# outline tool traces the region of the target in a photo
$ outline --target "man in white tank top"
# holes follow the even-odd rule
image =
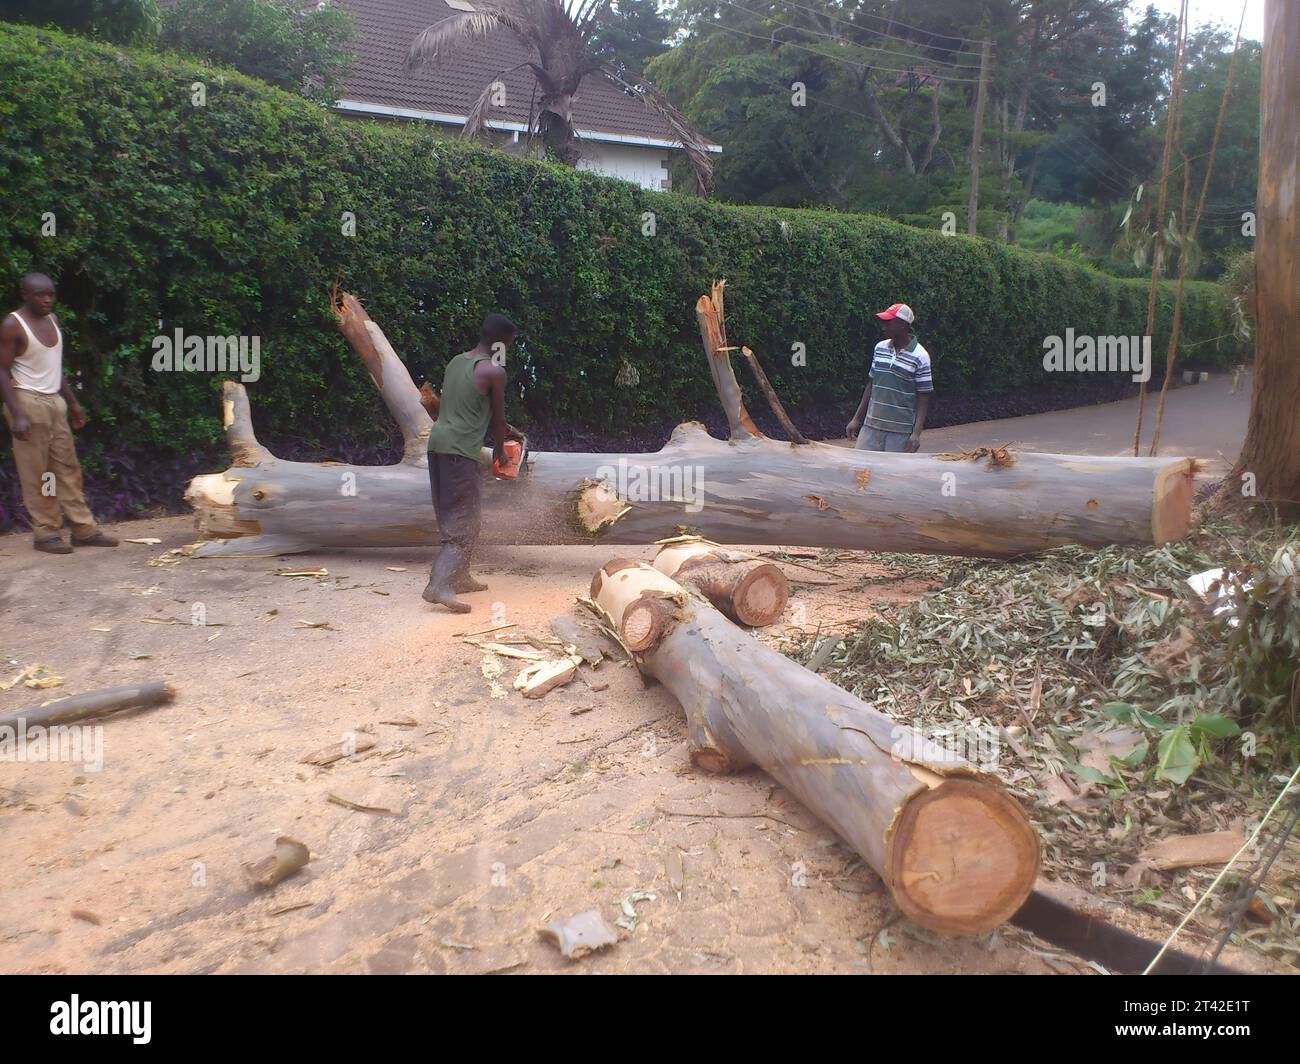
[[[3,398],[3,413],[12,435],[14,456],[25,506],[31,518],[35,549],[54,554],[70,554],[73,548],[64,542],[60,530],[65,516],[70,527],[73,546],[117,546],[117,540],[101,531],[85,502],[82,474],[69,424],[78,429],[85,424],[85,414],[62,374],[63,337],[54,313],[55,287],[48,275],[29,272],[21,283],[23,306],[0,321],[0,394]]]

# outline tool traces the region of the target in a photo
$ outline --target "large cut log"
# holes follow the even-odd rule
[[[748,418],[726,352],[707,348],[721,334],[715,300],[704,296],[698,309],[709,365],[734,431],[730,441],[715,439],[698,423],[681,424],[659,452],[634,454],[532,452],[517,481],[495,481],[484,466],[484,542],[519,544],[591,543],[648,544],[687,531],[723,544],[764,543],[997,557],[1017,556],[1062,544],[1151,544],[1182,537],[1189,523],[1194,463],[1185,459],[1092,457],[1021,453],[1006,461],[982,456],[955,462],[929,455],[869,452],[819,443],[797,446],[764,438]],[[229,470],[193,478],[186,494],[207,540],[200,556],[281,554],[324,548],[432,544],[439,541],[428,486],[426,444],[430,421],[409,374],[379,329],[354,299],[342,297],[339,318],[404,434],[403,460],[389,467],[293,462],[278,459],[257,442],[246,392],[236,381],[223,385],[224,421],[234,460]]]
[[[662,682],[686,710],[691,761],[708,772],[731,773],[757,764],[837,831],[883,879],[903,912],[923,926],[948,935],[987,931],[1009,919],[1030,895],[1039,866],[1039,839],[1020,807],[993,778],[743,632],[712,607],[685,592],[681,586],[645,563],[616,559],[596,571],[591,597],[610,619],[642,670]]]
[[[788,600],[789,591],[787,577],[777,565],[741,551],[726,548],[697,536],[683,536],[667,541],[661,548],[653,563],[656,569],[680,583],[690,585],[732,620],[751,627],[769,625],[781,616]]]

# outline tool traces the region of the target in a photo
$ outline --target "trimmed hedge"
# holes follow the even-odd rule
[[[627,433],[717,410],[701,354],[692,306],[714,277],[728,278],[730,336],[755,348],[789,406],[850,415],[861,392],[867,355],[879,334],[871,312],[900,299],[914,306],[941,397],[994,398],[1025,390],[1068,399],[1095,395],[1098,375],[1045,374],[1042,337],[1065,332],[1136,335],[1146,323],[1146,283],[1116,279],[1049,256],[856,215],[736,206],[663,193],[459,143],[425,128],[344,120],[290,94],[183,57],[105,46],[51,31],[0,24],[0,174],[0,284],[14,306],[19,275],[37,267],[56,277],[70,360],[92,419],[80,445],[92,473],[127,444],[172,465],[179,480],[221,446],[216,375],[151,371],[155,334],[258,335],[263,376],[249,387],[262,440],[349,454],[390,440],[391,428],[370,384],[334,327],[327,291],[334,280],[362,296],[416,376],[439,380],[445,359],[472,343],[484,312],[500,309],[521,324],[521,342],[511,364],[511,418],[528,427],[600,434]],[[1193,282],[1185,299],[1181,336],[1204,365],[1231,355],[1229,310],[1217,286]],[[1173,288],[1166,286],[1153,351],[1161,362]],[[636,388],[615,382],[624,360],[640,374]],[[795,342],[806,345],[807,367],[790,365]],[[195,81],[206,83],[206,107],[190,102]],[[356,235],[343,235],[343,212],[356,215]],[[41,236],[46,211],[56,219],[57,235]],[[646,211],[654,213],[655,236],[642,235]]]

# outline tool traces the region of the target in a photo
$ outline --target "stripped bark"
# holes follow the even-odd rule
[[[1012,917],[1032,890],[1039,863],[1039,840],[1023,811],[996,780],[741,631],[716,610],[692,596],[658,570],[641,563],[617,559],[596,571],[592,597],[636,654],[639,668],[661,681],[685,708],[691,763],[709,772],[732,773],[757,764],[840,834],[882,878],[905,914],[931,930],[952,935],[989,931]]]

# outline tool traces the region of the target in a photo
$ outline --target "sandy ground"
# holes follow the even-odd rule
[[[2,972],[1088,972],[1012,927],[978,939],[942,940],[899,918],[880,881],[821,824],[761,771],[716,779],[688,767],[680,707],[625,664],[607,660],[590,678],[532,702],[509,688],[517,667],[488,678],[482,653],[453,634],[500,622],[543,636],[552,617],[568,613],[611,548],[488,548],[479,567],[492,584],[468,617],[449,615],[419,599],[431,551],[412,548],[150,566],[149,561],[196,538],[190,518],[172,518],[119,525],[117,534],[163,541],[56,557],[34,553],[26,534],[0,538],[0,675],[40,661],[66,680],[58,690],[0,690],[0,714],[61,694],[159,678],[179,689],[176,703],[102,724],[102,770],[71,762],[0,763],[0,842],[4,849]],[[842,552],[832,571],[814,560],[786,568],[795,585],[786,621],[825,629],[857,624],[881,601],[915,598],[930,588],[924,581],[900,579],[865,556]],[[993,442],[1085,453],[1120,453],[1132,403],[1105,407],[927,433],[926,450]],[[613,922],[634,890],[656,895],[635,903],[636,927],[608,951],[571,963],[536,934],[542,923],[595,908]],[[1214,457],[1205,447],[1183,446],[1188,425],[1217,425],[1200,403],[1224,408],[1227,382],[1173,392],[1165,438],[1176,451]],[[267,893],[250,890],[240,866],[268,855],[282,833],[304,841],[314,855],[306,870]],[[301,761],[352,733],[373,738],[373,749],[325,769]],[[328,568],[326,578],[285,578],[276,570]],[[331,802],[330,796],[391,812],[362,812]]]
[[[101,771],[76,763],[0,763],[0,835],[5,851],[0,972],[381,972],[592,971],[607,972],[1034,972],[1085,970],[1081,962],[1043,961],[1031,936],[1012,928],[977,939],[945,941],[899,919],[880,882],[825,828],[760,771],[720,780],[688,767],[680,708],[660,687],[645,686],[632,668],[609,660],[590,675],[600,692],[578,682],[533,701],[511,690],[513,664],[493,682],[483,674],[483,653],[452,635],[495,621],[539,634],[584,591],[609,548],[492,548],[480,567],[492,584],[468,617],[453,616],[420,601],[428,550],[385,550],[150,566],[147,561],[194,538],[188,518],[119,525],[117,534],[163,541],[51,558],[31,551],[27,537],[0,538],[3,664],[44,662],[67,681],[61,689],[0,691],[0,713],[58,694],[152,679],[170,680],[181,692],[175,704],[103,723]],[[832,574],[793,567],[792,615],[827,628],[863,618],[881,599],[917,596],[927,584],[896,579],[861,556],[845,555]],[[570,963],[536,933],[546,921],[596,908],[612,923],[632,891],[651,891],[632,933],[604,953]],[[306,870],[267,893],[250,890],[240,866],[269,854],[281,833],[301,839],[314,854]],[[300,760],[351,732],[367,733],[377,746],[327,769]],[[279,577],[276,570],[328,568],[324,579]],[[329,802],[330,795],[395,814],[360,812]],[[207,627],[189,624],[198,603],[206,611]],[[848,592],[864,576],[874,576],[864,592]]]

